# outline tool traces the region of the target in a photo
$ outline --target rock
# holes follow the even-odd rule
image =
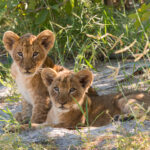
[[[78,131],[76,130],[71,130],[56,128],[47,127],[45,128],[32,131],[25,131],[18,135],[21,137],[23,143],[45,143],[50,140],[49,139],[53,140],[58,149],[63,150],[69,149],[71,147],[81,148],[86,142],[87,145],[87,143],[95,141],[99,141],[94,145],[98,148],[102,149],[106,145],[108,138],[110,141],[108,142],[111,142],[111,149],[116,148],[116,146],[114,144],[114,138],[117,138],[118,136],[127,135],[125,134],[135,135],[139,132],[143,132],[143,133],[148,131],[150,135],[150,123],[149,121],[145,121],[144,124],[137,124],[136,121],[130,121],[128,122],[123,122],[125,123],[117,122],[113,123],[106,126],[101,127],[97,127],[85,128]],[[99,140],[101,138],[103,138],[103,140]],[[100,145],[101,147],[101,148],[99,147]],[[110,139],[111,137],[111,141]]]
[[[6,97],[9,93],[9,91],[10,89],[1,85],[0,86],[0,99],[2,97]]]

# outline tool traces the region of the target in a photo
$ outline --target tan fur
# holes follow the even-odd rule
[[[89,124],[89,126],[101,126],[106,125],[111,122],[113,117],[116,115],[127,114],[131,114],[131,112],[135,113],[138,117],[142,115],[143,109],[138,108],[138,105],[144,103],[143,107],[147,110],[150,105],[150,96],[148,93],[140,92],[131,93],[127,93],[125,98],[121,93],[117,94],[113,94],[101,96],[94,94],[90,95],[86,94],[87,89],[89,88],[92,82],[93,78],[92,74],[89,70],[84,70],[76,73],[69,71],[63,71],[58,73],[52,69],[46,68],[48,69],[43,69],[42,74],[42,78],[48,89],[52,103],[52,107],[49,112],[45,123],[40,125],[36,124],[32,124],[32,128],[37,128],[45,126],[58,127],[70,128],[74,128],[77,126],[83,126],[81,127],[87,126],[87,121]],[[79,109],[78,104],[83,108],[83,112]],[[88,122],[86,119],[86,115],[88,115]],[[87,112],[86,105],[88,109]]]
[[[47,67],[55,69],[57,71],[61,71],[65,68],[55,65],[54,64],[51,59],[47,56],[49,50],[53,47],[55,39],[55,38],[54,34],[50,31],[46,30],[42,32],[37,36],[28,33],[20,37],[16,34],[14,32],[10,31],[5,32],[3,38],[4,46],[11,56],[13,60],[13,63],[11,67],[11,73],[16,82],[18,86],[18,88],[23,97],[24,101],[23,102],[23,109],[21,113],[16,114],[16,119],[21,122],[25,120],[25,123],[27,118],[31,117],[31,122],[34,123],[40,123],[44,122],[47,116],[47,114],[50,108],[50,100],[48,92],[46,87],[42,80],[41,75],[41,71],[43,68],[47,68]],[[31,116],[32,113],[32,118]]]

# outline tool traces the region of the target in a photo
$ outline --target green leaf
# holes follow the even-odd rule
[[[0,2],[0,9],[5,9],[3,8],[7,7],[7,1],[2,1],[4,2]]]
[[[74,8],[75,2],[74,0],[70,0],[72,8]]]
[[[60,12],[60,9],[58,4],[51,6],[50,8],[58,12]]]
[[[65,5],[65,10],[67,14],[71,14],[72,10],[74,6],[74,0],[68,0]]]
[[[45,9],[45,10],[40,11],[40,12],[37,18],[36,19],[35,24],[41,24],[45,22],[48,14],[48,10]]]
[[[87,126],[89,126],[89,122],[88,111],[88,99],[86,99],[86,118]]]
[[[150,28],[148,28],[147,31],[148,35],[150,35]]]
[[[92,63],[91,65],[87,59],[83,57],[84,60],[88,66],[92,69],[96,71],[96,70],[92,65]]]
[[[140,10],[142,12],[146,10],[147,8],[146,9],[146,4],[145,3],[141,6],[142,7],[137,10]]]
[[[78,0],[74,0],[74,7],[77,7],[78,5]]]
[[[36,5],[36,1],[32,0],[30,0],[29,3],[28,8],[31,9],[35,9]]]
[[[73,100],[75,101],[79,108],[82,113],[85,117],[86,118],[84,111],[82,107],[74,97],[72,95]]]
[[[137,19],[137,16],[135,12],[134,14],[131,14],[127,16],[132,19]]]
[[[136,22],[134,24],[137,30],[140,26],[140,24],[139,20],[136,20]]]
[[[150,2],[149,4],[145,4],[145,2],[141,7],[141,12],[145,12],[149,10],[147,9],[150,9]]]
[[[150,20],[150,11],[149,11],[147,12],[146,12],[142,15],[141,20],[142,21]]]
[[[62,29],[56,34],[61,35],[64,29]]]

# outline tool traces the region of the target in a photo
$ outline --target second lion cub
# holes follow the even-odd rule
[[[130,93],[126,94],[126,98],[121,94],[113,94],[101,96],[95,95],[87,95],[86,92],[91,85],[93,78],[92,72],[87,70],[83,70],[77,73],[69,71],[64,71],[57,73],[55,70],[48,68],[42,70],[42,78],[49,91],[50,98],[52,102],[52,107],[47,116],[46,122],[43,124],[32,124],[32,128],[35,128],[43,126],[59,127],[68,128],[74,128],[78,125],[82,126],[86,126],[88,121],[89,126],[100,126],[105,125],[111,122],[112,118],[116,115],[125,114],[130,114],[131,110],[139,116],[143,114],[138,107],[139,104],[143,104],[143,106],[146,110],[150,105],[150,94],[142,92]],[[81,112],[79,105],[81,106],[83,111]],[[88,114],[88,120],[87,120],[85,119]]]

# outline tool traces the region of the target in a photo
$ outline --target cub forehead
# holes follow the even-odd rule
[[[56,81],[63,82],[67,82],[71,80],[74,76],[74,73],[71,71],[62,71],[60,72],[59,72],[56,79],[58,80]]]
[[[26,34],[20,37],[21,38],[17,41],[15,47],[14,45],[14,50],[18,51],[22,51],[24,53],[31,53],[32,50],[33,52],[35,48],[34,47],[34,43],[32,42],[34,42],[36,38],[37,37],[29,33]]]
[[[57,73],[57,78],[64,80],[62,79],[67,78],[68,78],[72,76],[74,73],[72,71],[68,70],[63,70],[65,71],[61,71]]]
[[[54,84],[58,84],[62,86],[64,86],[69,85],[67,86],[74,84],[74,85],[77,84],[78,80],[77,77],[76,77],[74,72],[70,71],[62,71],[61,73],[60,71],[54,81]]]
[[[37,37],[29,33],[26,34],[20,37],[20,40],[19,38],[18,44],[22,46],[30,46],[34,43],[33,42],[36,38]]]

